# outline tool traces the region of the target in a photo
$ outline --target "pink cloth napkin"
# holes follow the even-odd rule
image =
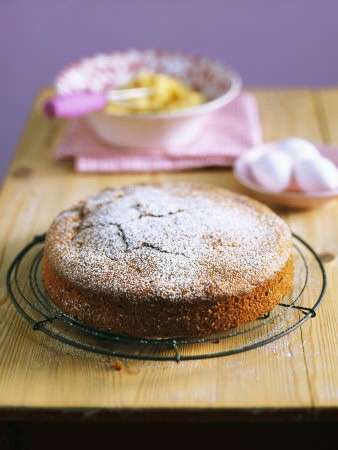
[[[75,170],[83,172],[169,171],[216,166],[222,167],[231,166],[237,157],[244,151],[262,142],[262,134],[257,105],[255,99],[251,94],[243,93],[234,101],[215,114],[210,124],[201,133],[196,141],[180,148],[168,148],[155,152],[151,150],[116,147],[111,146],[100,140],[85,122],[80,120],[72,121],[66,129],[53,155],[56,160],[73,158]]]

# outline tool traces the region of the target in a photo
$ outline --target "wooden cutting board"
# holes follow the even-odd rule
[[[328,277],[328,291],[317,317],[280,340],[256,350],[224,358],[177,363],[149,362],[121,360],[117,364],[114,358],[88,354],[73,350],[30,328],[16,312],[7,295],[5,285],[6,272],[13,257],[33,236],[44,232],[57,212],[76,201],[109,185],[142,181],[185,180],[211,183],[237,191],[241,191],[229,170],[209,170],[174,173],[102,175],[73,173],[71,163],[54,163],[51,158],[51,152],[64,126],[63,122],[46,120],[40,113],[41,103],[50,91],[44,90],[36,101],[1,193],[0,204],[0,248],[1,270],[0,325],[0,415],[23,414],[25,410],[16,408],[48,408],[56,413],[80,409],[80,414],[127,414],[123,417],[193,417],[213,420],[225,417],[240,418],[247,416],[255,420],[270,414],[274,416],[289,415],[296,417],[314,414],[328,417],[338,413],[338,259],[338,202],[334,201],[319,209],[310,211],[281,213],[294,231],[308,241],[319,254],[325,254],[325,265]],[[258,100],[266,141],[294,135],[325,143],[338,144],[338,89],[317,91],[301,90],[263,90],[254,90]]]

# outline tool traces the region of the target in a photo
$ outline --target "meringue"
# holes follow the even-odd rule
[[[338,188],[338,171],[336,165],[326,158],[320,157],[321,158],[309,159],[300,159],[294,163],[294,179],[299,189],[306,192],[326,191]]]
[[[259,185],[268,190],[274,192],[279,192],[287,189],[291,181],[292,169],[292,161],[290,157],[282,151],[276,150],[264,152],[250,163],[250,168],[252,176]]]
[[[292,160],[297,161],[300,159],[310,159],[320,157],[320,154],[318,150],[315,145],[308,141],[300,138],[291,138],[284,140],[280,141],[277,145],[278,150],[282,151],[292,159]]]

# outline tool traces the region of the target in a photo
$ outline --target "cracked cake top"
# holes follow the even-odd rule
[[[161,301],[190,301],[214,298],[242,294],[271,277],[285,265],[291,253],[291,236],[287,225],[276,215],[266,207],[250,199],[215,187],[184,183],[168,184],[147,185],[143,184],[107,189],[58,215],[48,231],[45,249],[45,256],[55,271],[66,280],[80,288],[107,296],[118,298],[127,298],[132,301],[151,299]]]

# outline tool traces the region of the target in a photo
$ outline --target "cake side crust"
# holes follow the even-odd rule
[[[44,254],[43,263],[43,280],[46,291],[52,301],[64,312],[72,317],[98,329],[109,331],[116,334],[138,337],[201,337],[223,331],[252,321],[271,311],[276,305],[292,292],[294,267],[292,255],[287,261],[283,268],[272,277],[243,295],[235,296],[227,295],[222,298],[212,299],[201,302],[185,303],[184,301],[174,304],[170,303],[164,304],[156,301],[138,302],[130,302],[126,299],[94,294],[81,290],[59,276],[48,261],[48,257]]]

